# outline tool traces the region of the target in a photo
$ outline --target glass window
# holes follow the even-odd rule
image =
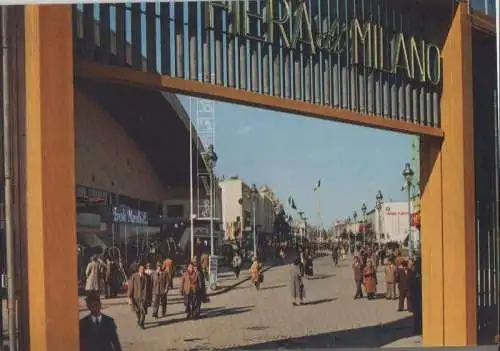
[[[118,201],[120,205],[126,206],[132,209],[138,209],[139,205],[139,201],[136,199],[128,196],[120,195],[119,194],[118,200],[120,201]]]
[[[183,218],[184,214],[184,206],[182,205],[168,205],[167,208],[167,216],[170,218]]]
[[[139,210],[147,212],[149,214],[154,215],[152,214],[157,214],[158,210],[158,204],[157,202],[147,201],[139,201]]]

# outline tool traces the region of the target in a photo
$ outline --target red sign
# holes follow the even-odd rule
[[[420,212],[415,212],[417,213],[413,213],[411,217],[411,225],[417,228],[418,229],[420,229],[421,221],[421,219]]]

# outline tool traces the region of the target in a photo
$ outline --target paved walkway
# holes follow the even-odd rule
[[[316,276],[310,280],[305,280],[307,295],[307,303],[303,306],[293,307],[289,295],[289,266],[275,267],[266,272],[262,290],[256,291],[248,281],[226,293],[211,298],[211,302],[203,307],[202,318],[194,321],[185,319],[181,296],[174,290],[169,298],[168,317],[157,321],[147,318],[145,331],[138,329],[132,311],[119,299],[104,302],[104,312],[115,318],[124,350],[147,350],[202,349],[240,349],[309,348],[342,347],[378,347],[388,345],[411,336],[411,321],[408,312],[397,312],[395,302],[379,299],[372,301],[352,299],[354,285],[349,261],[344,262],[338,267],[334,268],[330,257],[323,257],[315,261]],[[379,273],[379,285],[384,286],[383,274]],[[397,346],[417,346],[412,343]]]

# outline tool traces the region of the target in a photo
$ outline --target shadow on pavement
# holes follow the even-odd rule
[[[284,284],[279,284],[281,285],[265,286],[261,287],[260,290],[267,290],[278,289],[288,286]]]
[[[229,348],[229,350],[257,350],[282,348],[287,349],[294,349],[337,348],[380,347],[391,343],[400,339],[406,338],[414,335],[412,331],[412,317],[407,317],[397,321],[381,325],[339,331],[286,339],[261,343],[252,345],[247,345],[236,348]]]
[[[268,326],[250,326],[252,327],[248,327],[245,329],[252,331],[260,331],[265,330],[271,328]]]
[[[311,301],[309,301],[302,303],[302,306],[312,305],[316,305],[326,303],[332,302],[338,299],[336,298],[330,298],[328,299],[323,299]]]
[[[320,280],[329,278],[334,277],[335,277],[335,274],[318,274],[314,276],[308,278],[308,280]]]
[[[386,299],[386,294],[384,293],[376,293],[374,299]]]
[[[249,305],[249,306],[240,307],[228,308],[220,308],[212,310],[205,313],[207,311],[203,310],[202,309],[202,313],[199,319],[204,319],[222,316],[227,316],[239,314],[251,311],[254,307],[253,305]]]
[[[173,314],[169,314],[166,318],[173,316],[179,315],[183,315],[183,318],[179,318],[169,319],[163,320],[161,319],[155,322],[146,322],[146,329],[154,328],[166,325],[187,321],[193,321],[211,318],[229,316],[244,313],[253,310],[254,306],[251,305],[249,306],[230,308],[216,307],[218,308],[202,308],[201,314],[199,318],[195,320],[185,318],[185,312],[180,312]]]

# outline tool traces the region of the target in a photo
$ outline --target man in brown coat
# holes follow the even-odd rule
[[[146,314],[147,316],[147,310],[150,305],[151,301],[151,295],[152,291],[151,286],[151,279],[145,272],[145,268],[144,264],[140,264],[138,270],[138,271],[131,276],[128,286],[128,291],[129,305],[132,305],[137,317],[137,323],[141,329],[145,329],[144,325]]]
[[[356,291],[354,297],[354,299],[361,298],[363,298],[362,284],[363,280],[363,267],[359,258],[359,256],[354,256],[354,261],[352,266],[353,268],[354,278],[356,286]]]
[[[397,269],[393,261],[394,260],[391,260],[385,269],[386,294],[386,299],[395,299],[396,297],[396,286],[395,281]]]
[[[160,305],[162,309],[162,318],[166,317],[167,300],[167,296],[170,285],[170,279],[168,274],[163,269],[161,262],[157,263],[156,271],[152,273],[151,277],[152,279],[152,303],[153,311],[152,315],[154,318],[158,318],[158,313]]]
[[[181,278],[180,290],[181,294],[184,298],[184,303],[186,308],[187,318],[195,318],[199,316],[199,304],[198,300],[199,278],[198,274],[195,269],[193,263],[189,263],[186,270],[183,274]]]

